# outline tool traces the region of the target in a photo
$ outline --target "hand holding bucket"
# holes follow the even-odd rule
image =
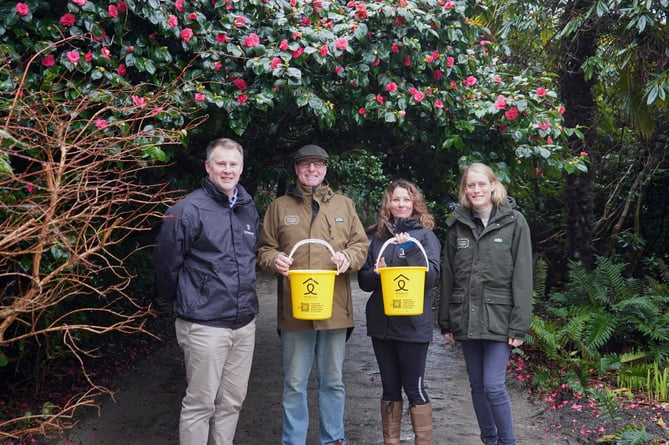
[[[340,272],[337,270],[316,270],[306,269],[304,270],[289,270],[288,274],[290,281],[293,317],[297,319],[308,320],[318,320],[327,319],[332,316],[332,310],[334,294],[334,286],[335,276]],[[296,250],[303,245],[310,243],[320,244],[328,248],[334,257],[335,253],[334,250],[330,244],[323,240],[319,239],[304,239],[295,244],[289,255],[291,259]]]
[[[408,315],[419,315],[423,313],[424,301],[424,296],[425,276],[429,268],[429,259],[422,245],[417,239],[413,238],[409,240],[417,245],[425,257],[426,262],[426,266],[378,267],[380,261],[383,253],[387,246],[398,241],[396,237],[392,237],[383,244],[379,252],[378,257],[375,263],[376,268],[381,277],[381,284],[383,296],[385,314],[389,316]]]

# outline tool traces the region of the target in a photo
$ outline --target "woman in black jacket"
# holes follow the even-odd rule
[[[385,192],[375,231],[371,241],[366,262],[358,274],[360,289],[372,293],[366,305],[367,333],[371,338],[381,376],[383,390],[381,408],[384,444],[399,444],[402,407],[402,388],[408,398],[416,445],[432,444],[432,407],[424,387],[424,376],[427,352],[432,336],[432,305],[431,290],[439,281],[441,244],[433,232],[434,220],[429,212],[422,196],[414,184],[403,179],[392,183]],[[424,307],[422,315],[386,316],[384,310],[380,276],[376,267],[426,266],[426,254],[428,259],[428,271],[425,278]],[[392,237],[396,238],[394,242],[387,245],[377,266],[376,262],[383,244]],[[412,239],[419,242],[425,253],[419,247]]]

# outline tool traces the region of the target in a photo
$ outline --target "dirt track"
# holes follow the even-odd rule
[[[180,403],[185,385],[185,375],[180,351],[173,337],[169,337],[162,348],[137,366],[137,371],[119,379],[116,401],[105,401],[99,416],[94,412],[85,413],[76,427],[62,438],[47,441],[42,445],[118,445],[139,444],[178,445],[178,420]],[[281,358],[275,320],[275,279],[261,274],[257,279],[261,310],[257,325],[256,349],[248,394],[241,415],[235,443],[247,445],[275,445],[280,443],[281,421]],[[478,430],[471,405],[468,384],[460,350],[445,344],[436,331],[430,348],[426,378],[426,388],[433,403],[434,415],[434,445],[480,445]],[[353,281],[356,328],[347,346],[345,377],[347,396],[346,423],[347,439],[350,445],[382,444],[379,408],[380,380],[370,341],[366,334],[364,310],[367,295]],[[518,445],[575,445],[573,439],[552,436],[545,432],[537,406],[529,402],[524,393],[511,392]],[[308,445],[317,444],[317,413],[314,394],[311,398],[312,407]],[[405,414],[402,430],[402,443],[413,443],[410,422]]]

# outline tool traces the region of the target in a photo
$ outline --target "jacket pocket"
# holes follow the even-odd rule
[[[455,333],[465,331],[466,329],[468,313],[465,303],[465,296],[464,292],[455,292],[449,299],[448,312],[449,327],[451,332]]]
[[[503,335],[508,335],[508,328],[513,305],[510,289],[505,289],[485,288],[485,305],[487,317],[488,330],[493,333]]]

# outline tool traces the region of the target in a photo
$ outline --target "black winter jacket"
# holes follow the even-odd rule
[[[395,225],[395,233],[406,232],[419,241],[425,250],[429,260],[429,266],[425,281],[424,306],[423,314],[415,316],[386,316],[384,310],[380,276],[373,270],[381,248],[387,239],[381,239],[375,234],[372,238],[365,264],[359,272],[358,277],[359,284],[362,290],[372,293],[366,305],[367,333],[370,337],[389,340],[396,340],[420,343],[431,342],[433,334],[432,296],[432,288],[438,283],[440,275],[440,260],[441,246],[439,240],[431,230],[423,228],[416,219],[408,219],[400,218]],[[425,257],[417,245],[412,242],[406,249],[394,244],[389,244],[382,254],[388,267],[415,266],[426,266]]]
[[[153,253],[153,260],[158,294],[174,302],[174,309],[177,316],[183,319],[211,326],[236,329],[251,322],[259,310],[255,278],[256,256],[255,251],[258,237],[259,217],[251,197],[241,185],[237,185],[237,200],[231,208],[228,196],[217,188],[209,179],[205,177],[201,188],[192,192],[167,211]]]

